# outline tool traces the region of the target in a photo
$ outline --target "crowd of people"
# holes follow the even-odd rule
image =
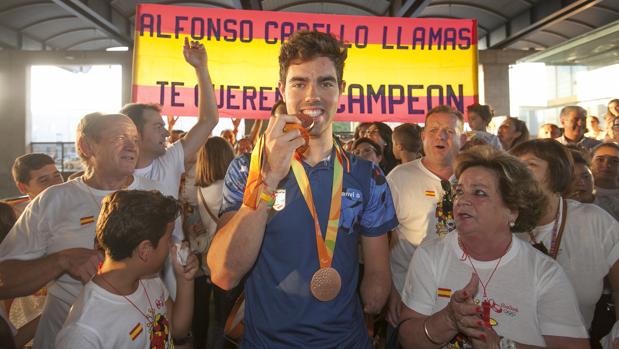
[[[494,135],[488,128],[494,117],[491,106],[474,104],[462,112],[444,104],[427,111],[423,126],[405,123],[393,128],[384,122],[359,123],[348,142],[333,134],[333,121],[345,83],[346,48],[330,34],[300,30],[282,45],[279,57],[279,89],[282,99],[273,109],[265,129],[256,121],[247,137],[238,138],[238,121],[220,137],[210,136],[219,119],[205,46],[186,39],[182,54],[199,81],[198,123],[186,132],[166,126],[157,104],[130,103],[114,114],[92,113],[82,117],[76,132],[76,147],[85,169],[65,182],[49,156],[36,153],[19,156],[12,167],[16,186],[27,198],[0,203],[0,339],[9,348],[134,348],[454,348],[499,349],[528,348],[619,348],[619,325],[616,321],[619,293],[619,99],[610,100],[603,130],[598,119],[579,106],[565,106],[560,113],[561,125],[544,124],[532,140],[525,121],[507,116]]]

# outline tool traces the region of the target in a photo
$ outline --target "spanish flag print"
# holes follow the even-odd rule
[[[271,107],[279,97],[277,86],[279,74],[278,56],[281,44],[296,30],[316,30],[333,34],[348,48],[344,77],[346,83],[339,101],[335,121],[378,121],[423,122],[428,109],[441,104],[449,104],[461,110],[478,100],[477,43],[476,21],[472,19],[408,18],[297,13],[236,10],[151,4],[139,4],[136,11],[132,89],[132,102],[148,102],[161,104],[165,115],[194,116],[198,114],[197,80],[194,70],[183,58],[182,49],[185,38],[202,42],[207,50],[209,68],[219,112],[222,117],[268,119]]]
[[[430,197],[434,197],[436,196],[436,192],[434,191],[428,190],[427,189],[424,193],[425,196]]]
[[[86,216],[88,217],[84,217],[80,218],[80,225],[86,225],[94,222],[95,220],[94,216]]]
[[[142,325],[141,323],[137,323],[137,324],[129,333],[130,336],[133,341],[142,333],[143,329]]]
[[[439,288],[438,287],[437,292],[438,297],[449,298],[451,297],[451,293],[452,293],[451,289],[443,288]]]

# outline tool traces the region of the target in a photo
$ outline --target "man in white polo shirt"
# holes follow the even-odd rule
[[[130,117],[135,124],[141,137],[139,157],[134,174],[161,182],[165,188],[165,194],[178,198],[181,175],[185,172],[185,164],[192,162],[197,152],[205,143],[219,119],[216,101],[207,65],[207,55],[204,46],[196,41],[190,43],[186,39],[183,53],[186,61],[194,68],[198,79],[199,97],[199,114],[197,122],[182,138],[166,149],[166,139],[169,135],[162,117],[160,105],[155,104],[133,103],[125,105],[120,112]]]
[[[390,257],[393,286],[389,302],[388,321],[395,326],[399,319],[400,299],[410,261],[417,246],[425,239],[436,239],[454,229],[450,194],[445,195],[450,189],[450,179],[453,175],[452,164],[464,140],[463,129],[463,117],[460,112],[448,106],[443,105],[434,108],[427,113],[422,134],[424,157],[396,167],[386,178],[391,190],[399,224],[394,231],[395,242],[392,248]]]
[[[187,167],[186,164],[193,162],[197,152],[205,143],[219,119],[217,105],[207,64],[207,54],[203,45],[197,41],[189,42],[186,38],[183,53],[186,61],[194,68],[198,79],[199,99],[199,114],[197,122],[182,138],[166,148],[166,139],[169,135],[162,117],[160,105],[154,104],[134,103],[125,105],[120,112],[130,117],[135,124],[141,137],[140,148],[140,154],[134,174],[143,177],[160,182],[164,189],[163,193],[178,198],[181,177]],[[170,292],[172,298],[175,299],[176,286],[171,264],[167,260],[163,270],[162,277]],[[182,224],[180,217],[176,220],[172,239],[177,243],[183,240]]]

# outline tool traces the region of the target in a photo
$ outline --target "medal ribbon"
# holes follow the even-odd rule
[[[243,204],[251,208],[256,209],[258,205],[260,194],[259,186],[262,184],[261,176],[261,169],[263,158],[264,140],[264,136],[260,136],[258,143],[254,148],[251,154],[251,161],[248,176],[243,198]]]
[[[323,239],[317,214],[314,204],[310,183],[302,164],[301,156],[295,153],[292,163],[292,169],[302,194],[305,200],[314,221],[317,249],[319,258],[320,268],[324,268],[331,267],[337,236],[341,211],[341,201],[343,178],[342,151],[337,143],[334,141],[336,158],[334,162],[333,181],[328,223],[325,238]]]

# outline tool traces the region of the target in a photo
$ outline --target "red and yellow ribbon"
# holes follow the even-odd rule
[[[323,239],[317,213],[314,204],[310,183],[304,168],[303,168],[301,156],[296,151],[291,162],[293,173],[308,207],[314,222],[317,248],[319,259],[320,267],[323,268],[331,266],[336,243],[340,217],[341,213],[341,199],[343,183],[343,152],[339,144],[334,142],[336,158],[334,162],[333,180],[329,216],[325,238]],[[264,137],[261,137],[258,142],[251,155],[251,160],[248,177],[243,199],[243,203],[247,206],[255,209],[261,199],[268,203],[264,198],[265,189],[260,187],[262,185],[261,172],[264,150]]]
[[[334,163],[333,179],[331,199],[327,229],[324,240],[323,239],[310,185],[309,181],[302,164],[301,156],[296,152],[292,162],[292,169],[302,194],[305,200],[314,221],[317,249],[321,268],[331,267],[337,236],[341,211],[341,201],[343,177],[342,152],[338,144],[334,142],[335,146],[335,151],[337,159]]]

